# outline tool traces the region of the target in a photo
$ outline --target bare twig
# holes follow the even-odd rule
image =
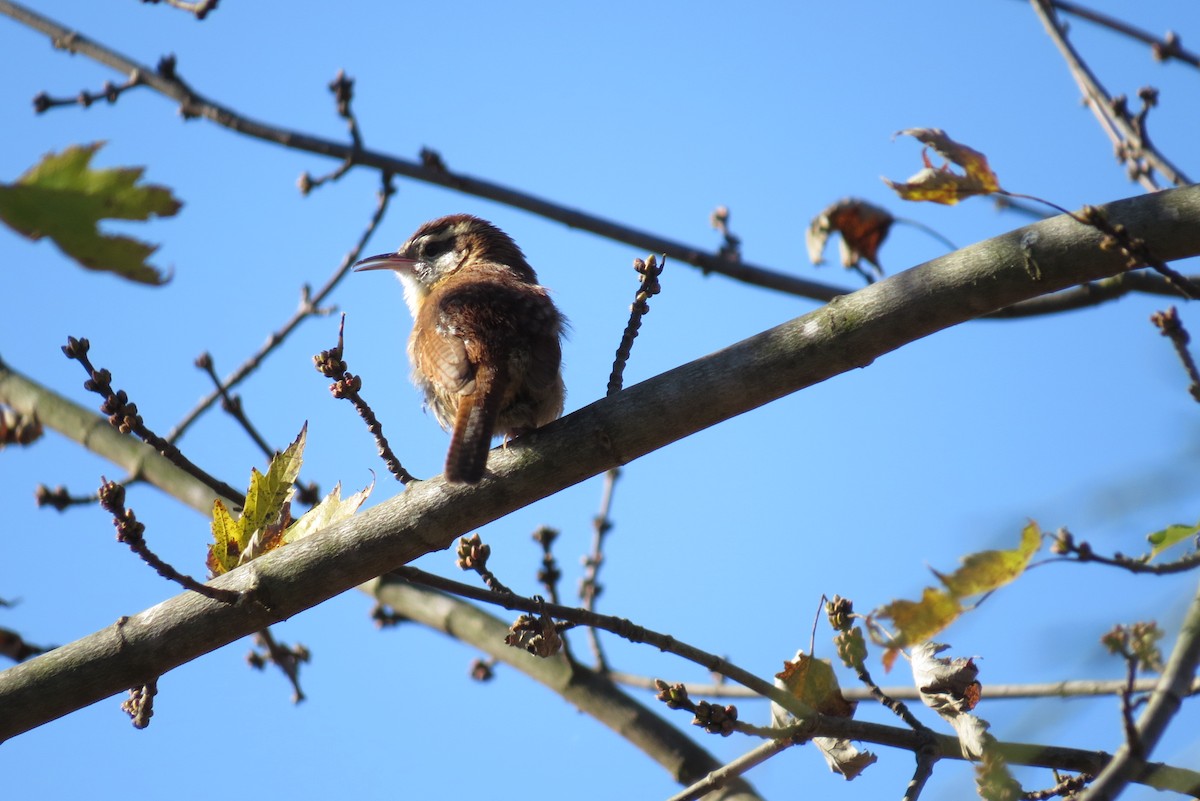
[[[68,344],[61,349],[65,356],[80,363],[88,373],[89,377],[83,387],[105,398],[100,410],[109,416],[110,424],[124,434],[134,433],[174,464],[202,482],[216,493],[241,505],[245,503],[244,495],[224,482],[217,479],[186,458],[171,442],[160,437],[146,426],[134,403],[130,403],[125,391],[114,391],[111,385],[111,374],[107,369],[95,369],[88,356],[91,343],[85,338],[68,337]]]
[[[784,271],[728,259],[664,237],[589,214],[485,180],[458,173],[451,173],[440,158],[425,156],[416,162],[366,148],[355,156],[355,163],[494,201],[649,252],[660,253],[709,273],[716,273],[757,287],[826,302],[849,291],[843,287],[799,278]],[[9,0],[0,0],[0,12],[50,37],[55,46],[87,56],[126,75],[141,69],[149,87],[178,103],[184,117],[202,117],[244,135],[292,148],[344,161],[354,155],[353,146],[252,120],[195,92],[171,72],[163,76],[121,54]],[[290,322],[270,339],[262,351],[225,379],[225,385],[230,387],[243,380],[299,321]],[[1022,313],[1016,305],[997,317],[1013,317],[1052,313],[1081,307],[1080,296],[1072,296],[1062,308],[1051,302],[1039,302],[1033,310]],[[218,398],[215,392],[201,401],[167,437],[173,441]],[[317,303],[325,296],[319,291],[315,297]],[[332,283],[341,278],[339,271]]]
[[[1180,320],[1176,307],[1172,306],[1166,310],[1154,313],[1151,317],[1151,321],[1160,331],[1162,335],[1170,339],[1183,366],[1191,382],[1188,390],[1193,399],[1200,403],[1200,372],[1188,348],[1190,336]]]
[[[381,425],[370,406],[361,395],[362,379],[348,371],[348,366],[343,357],[344,351],[344,326],[345,318],[343,314],[339,328],[338,344],[332,349],[324,351],[314,357],[315,368],[322,374],[335,381],[330,387],[331,392],[335,398],[343,398],[349,400],[368,427],[376,442],[379,455],[383,458],[390,473],[404,485],[418,480],[407,471],[399,461],[383,433]]]
[[[1097,776],[1096,781],[1079,797],[1085,801],[1106,801],[1117,797],[1127,785],[1147,764],[1146,758],[1155,748],[1169,724],[1181,707],[1183,699],[1188,695],[1200,661],[1200,587],[1198,587],[1182,623],[1176,642],[1162,672],[1160,681],[1150,698],[1136,724],[1136,737],[1121,746],[1111,760]]]
[[[1080,792],[1084,787],[1095,778],[1090,774],[1082,773],[1077,775],[1062,777],[1055,786],[1044,790],[1027,792],[1023,794],[1024,801],[1043,801],[1060,796],[1069,798]]]
[[[1063,57],[1100,125],[1112,141],[1119,160],[1128,166],[1130,177],[1151,191],[1161,188],[1154,173],[1160,173],[1171,185],[1180,186],[1191,184],[1190,179],[1150,143],[1145,127],[1145,113],[1154,101],[1150,96],[1143,96],[1144,112],[1136,117],[1129,114],[1123,97],[1115,98],[1108,93],[1068,40],[1065,28],[1059,23],[1051,0],[1031,0],[1032,6]]]
[[[665,267],[665,255],[660,264],[652,253],[645,261],[639,258],[634,260],[634,269],[638,273],[640,287],[630,308],[630,316],[619,344],[607,387],[606,395],[610,396],[620,391],[623,384],[623,374],[629,358],[633,344],[639,332],[642,320],[650,311],[648,300],[662,291],[659,279]]]
[[[1077,541],[1067,528],[1061,528],[1056,531],[1051,549],[1054,554],[1065,557],[1067,561],[1092,562],[1120,568],[1133,573],[1164,575],[1185,572],[1200,567],[1200,553],[1189,554],[1175,561],[1153,564],[1149,563],[1150,556],[1129,557],[1118,552],[1111,557],[1095,553],[1088,541]]]
[[[787,749],[800,742],[791,738],[781,738],[766,742],[709,774],[699,781],[694,783],[681,792],[671,797],[667,801],[695,801],[704,797],[713,791],[726,786],[730,781]]]
[[[620,468],[613,468],[605,472],[601,501],[599,511],[593,519],[592,540],[589,553],[584,560],[584,574],[580,582],[579,593],[584,610],[594,611],[596,602],[603,588],[599,581],[599,573],[604,560],[604,541],[613,525],[611,518],[612,502],[616,483],[621,474]],[[596,630],[588,628],[588,637],[598,671],[603,672],[608,670],[607,661]]]
[[[302,643],[290,648],[276,641],[268,627],[255,634],[255,644],[263,648],[262,652],[253,650],[246,656],[249,665],[260,670],[264,669],[267,663],[272,663],[279,667],[293,687],[293,703],[297,704],[306,699],[298,680],[300,665],[309,661],[312,655]]]
[[[216,372],[211,354],[205,352],[196,359],[195,366],[203,371],[212,379],[216,391],[220,394],[222,409],[237,421],[262,453],[269,459],[277,452],[264,439],[247,417],[241,404],[240,396],[230,394]]]
[[[338,180],[348,172],[356,164],[356,156],[362,151],[363,141],[356,117],[351,108],[353,93],[353,79],[348,78],[343,70],[339,70],[335,78],[328,87],[335,97],[338,113],[347,123],[352,145],[352,151],[337,168],[324,176],[314,177],[306,171],[301,176],[298,183],[301,192],[306,195],[325,183]]]
[[[864,741],[915,751],[929,744],[930,739],[908,729],[818,714],[787,692],[728,661],[671,637],[644,628],[624,619],[588,613],[584,610],[550,604],[514,595],[503,595],[440,577],[406,566],[390,573],[388,577],[438,589],[458,596],[531,613],[541,613],[587,626],[598,626],[636,643],[643,642],[722,674],[777,703],[801,720],[797,725],[786,730],[792,735],[805,739],[817,735]],[[1108,754],[1047,745],[996,742],[994,749],[1011,764],[1035,765],[1079,772],[1095,772],[1108,762]],[[1183,792],[1200,792],[1200,775],[1185,769],[1142,763],[1135,771],[1142,781],[1156,787],[1167,787]],[[933,744],[945,759],[966,759],[957,738],[933,733]]]
[[[846,666],[854,670],[859,681],[866,687],[872,698],[899,717],[914,731],[928,736],[930,729],[916,718],[903,702],[888,695],[875,682],[866,666],[867,647],[860,627],[856,625],[851,600],[836,595],[824,605],[830,625],[838,633],[834,640],[839,658]]]
[[[221,395],[221,409],[235,419],[263,454],[270,460],[278,453],[277,449],[271,447],[252,424],[244,410],[240,396],[229,394],[215,370],[211,355],[206,352],[196,359],[195,365],[207,374],[213,382],[216,389]],[[315,481],[303,485],[298,479],[294,484],[296,491],[295,499],[299,502],[311,507],[320,502],[320,493]]]
[[[988,683],[986,696],[988,701],[1058,698],[1076,698],[1119,695],[1126,687],[1125,679],[1113,680],[1070,680],[1058,682],[1000,684]],[[689,683],[683,683],[690,694],[699,696],[741,698],[754,698],[757,694],[744,687],[727,683]],[[606,675],[619,684],[646,689],[653,689],[655,685],[652,677],[610,670]],[[911,685],[881,687],[882,692],[893,699],[920,700],[919,690]],[[868,687],[845,687],[840,690],[847,700],[860,701],[876,698]],[[1134,687],[1136,692],[1145,692],[1155,689],[1158,679],[1138,679]],[[1200,694],[1200,677],[1190,686],[1190,695]]]
[[[1052,5],[1057,9],[1102,26],[1150,46],[1154,59],[1160,61],[1178,60],[1200,69],[1200,57],[1182,47],[1178,35],[1171,31],[1161,38],[1121,20],[1066,0],[1051,0]]]
[[[125,489],[122,485],[103,479],[99,494],[100,506],[113,515],[113,523],[117,530],[117,540],[127,545],[161,576],[205,597],[224,603],[234,605],[242,603],[245,597],[243,593],[212,587],[201,583],[186,574],[182,574],[151,551],[144,539],[144,525],[138,521],[134,512],[124,506]]]
[[[83,90],[74,97],[53,98],[43,91],[34,97],[33,102],[35,113],[41,114],[53,108],[76,105],[86,108],[90,107],[93,103],[103,100],[111,104],[115,104],[121,95],[127,91],[136,87],[145,85],[140,71],[136,70],[129,74],[129,79],[120,85],[116,85],[109,81],[104,83],[100,92],[94,93]]]
[[[542,547],[542,565],[537,572],[537,580],[543,585],[552,603],[560,603],[558,584],[562,577],[562,573],[553,554],[552,547],[560,532],[547,526],[542,526],[533,533],[533,540]]]
[[[271,352],[281,345],[299,325],[310,317],[324,313],[320,306],[363,253],[365,247],[382,221],[394,190],[394,183],[390,174],[385,173],[372,217],[354,246],[343,258],[337,269],[314,294],[307,286],[303,288],[300,305],[292,317],[270,336],[264,345],[232,373],[223,380],[221,385],[226,392],[252,374]],[[221,395],[221,391],[215,390],[202,399],[175,427],[167,436],[168,441],[175,442]]]

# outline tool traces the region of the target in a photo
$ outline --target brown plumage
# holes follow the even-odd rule
[[[514,241],[491,223],[462,213],[424,223],[396,252],[363,259],[355,269],[393,269],[401,279],[414,323],[408,346],[414,379],[442,427],[452,432],[444,474],[450,482],[474,484],[482,479],[493,435],[517,436],[551,422],[561,414],[565,393],[561,373],[561,339],[565,321]]]

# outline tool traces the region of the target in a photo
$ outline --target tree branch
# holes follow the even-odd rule
[[[1065,29],[1058,21],[1052,0],[1029,0],[1047,32],[1062,55],[1094,115],[1113,143],[1119,160],[1129,165],[1130,176],[1151,192],[1160,188],[1152,173],[1156,171],[1174,186],[1190,184],[1189,178],[1150,143],[1144,128],[1144,119],[1141,125],[1135,125],[1122,103],[1118,104],[1108,93],[1069,41]]]
[[[139,614],[0,673],[0,741],[128,688],[145,683],[183,663],[297,613],[421,555],[449,547],[457,537],[532,502],[734,416],[853,369],[924,336],[1029,298],[1120,273],[1127,268],[1123,254],[1100,249],[1100,233],[1061,215],[971,246],[874,284],[798,318],[602,399],[491,453],[490,474],[475,488],[449,485],[437,477],[411,487],[400,495],[350,520],[265,555],[211,582],[216,587],[253,592],[255,601],[235,608],[187,592]],[[1200,253],[1200,187],[1186,187],[1114,202],[1104,208],[1110,219],[1153,245],[1157,257],[1171,261]],[[1037,271],[1029,271],[1029,258],[1037,259]]]
[[[15,370],[0,358],[0,401],[25,414],[35,415],[41,423],[128,471],[132,477],[143,480],[161,489],[188,506],[206,515],[211,513],[214,500],[220,497],[215,491],[202,485],[183,470],[159,454],[153,447],[129,434],[122,434],[94,411],[74,402],[35,382]]]
[[[1137,722],[1135,743],[1124,742],[1109,763],[1080,797],[1084,801],[1105,801],[1116,798],[1146,763],[1145,758],[1155,747],[1170,721],[1180,709],[1183,699],[1189,695],[1200,658],[1200,586],[1198,586],[1158,685]]]
[[[508,664],[554,691],[582,711],[610,728],[660,764],[678,782],[688,786],[721,767],[721,763],[693,740],[663,718],[630,696],[605,676],[573,663],[562,653],[546,659],[536,657],[524,650],[506,645],[507,624],[477,607],[442,592],[385,576],[362,587],[388,607],[405,617],[461,640]],[[753,799],[758,797],[744,780],[732,780],[725,788],[723,798]]]
[[[449,188],[467,194],[484,198],[631,246],[642,252],[663,254],[673,260],[696,267],[706,274],[715,273],[766,289],[825,302],[849,293],[852,289],[801,278],[795,275],[700,249],[479,178],[449,171],[437,153],[427,152],[419,162],[386,153],[318,137],[256,121],[198,93],[172,73],[164,75],[10,0],[0,0],[0,12],[50,37],[56,47],[87,56],[127,76],[138,74],[143,85],[179,103],[183,117],[202,117],[241,134],[291,148]],[[1055,300],[1045,298],[1031,310],[1006,309],[1005,317],[1052,313],[1088,305],[1084,296],[1072,295],[1060,309]],[[195,412],[167,437],[171,439],[194,418]],[[204,409],[217,398],[214,392],[203,401]],[[1114,296],[1096,295],[1096,303]],[[232,376],[225,385],[236,383]]]

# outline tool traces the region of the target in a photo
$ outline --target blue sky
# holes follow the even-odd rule
[[[812,216],[840,196],[859,195],[967,245],[1025,223],[977,199],[953,208],[901,204],[878,178],[905,179],[919,168],[919,146],[892,133],[932,125],[986,153],[1005,187],[1072,207],[1136,194],[1029,6],[1016,1],[760,5],[735,11],[728,3],[487,4],[445,5],[225,3],[203,23],[163,5],[39,2],[40,11],[148,65],[175,52],[181,75],[200,92],[254,118],[319,136],[345,138],[326,86],[340,68],[356,80],[354,105],[368,147],[412,158],[427,145],[457,170],[711,250],[720,244],[708,213],[725,204],[747,260],[856,289],[857,277],[806,263],[802,234]],[[969,551],[1012,545],[1029,517],[1051,530],[1064,524],[1101,551],[1139,552],[1146,532],[1199,516],[1197,411],[1170,346],[1147,321],[1164,298],[1129,298],[1101,307],[1037,320],[964,324],[629,464],[618,488],[601,608],[727,656],[766,677],[804,646],[822,593],[849,596],[863,611],[919,590]],[[536,781],[569,798],[668,797],[676,789],[669,777],[625,742],[512,670],[483,686],[466,678],[473,651],[411,625],[379,634],[367,618],[370,600],[353,591],[277,627],[277,636],[315,652],[301,676],[309,701],[292,708],[283,678],[247,669],[239,642],[164,676],[151,728],[133,732],[113,698],[4,744],[0,758],[13,797],[126,796],[130,782],[187,800],[235,786],[241,795],[394,797],[398,789],[437,798],[525,794],[530,779],[520,766],[538,765]],[[175,272],[168,286],[150,290],[76,268],[51,247],[0,230],[0,258],[11,301],[0,319],[0,355],[15,368],[90,407],[81,369],[58,352],[67,335],[90,337],[93,361],[110,369],[153,427],[166,432],[210,387],[191,360],[207,350],[227,374],[294,311],[302,284],[322,284],[368,221],[378,178],[364,170],[301,198],[295,179],[335,165],[178,116],[169,101],[148,91],[128,93],[118,104],[31,113],[37,92],[65,97],[121,77],[83,57],[52,51],[44,37],[0,17],[1,181],[16,177],[48,150],[104,139],[99,166],[146,165],[148,181],[169,185],[186,204],[177,218],[117,229],[163,244],[155,260]],[[176,593],[114,540],[107,514],[89,507],[61,514],[33,508],[36,483],[86,492],[120,472],[52,434],[33,449],[0,453],[8,522],[0,597],[23,600],[0,619],[35,642],[67,643]],[[1154,618],[1174,632],[1196,579],[1129,577],[1105,568],[1050,564],[1034,570],[942,635],[958,654],[979,656],[987,684],[1122,676],[1122,665],[1102,655],[1097,638],[1114,623]],[[635,286],[633,250],[508,207],[403,180],[370,252],[392,249],[424,220],[460,210],[488,218],[515,237],[573,324],[565,352],[568,412],[601,397]],[[380,467],[358,419],[329,397],[309,358],[336,341],[336,317],[311,320],[238,391],[266,438],[281,448],[309,421],[305,476],[324,486],[363,487]],[[347,355],[407,467],[419,476],[439,472],[447,441],[409,383],[403,349],[410,323],[397,283],[372,274],[348,278],[331,300],[347,316]],[[814,306],[670,262],[626,375],[633,383],[811,310]],[[1151,123],[1155,141],[1195,176],[1195,132],[1200,126],[1194,70],[1152,62],[1145,49],[1076,21],[1075,40],[1112,91],[1163,90]],[[535,527],[557,526],[565,590],[574,588],[601,492],[597,478],[486,527],[496,571],[518,591],[537,593]],[[999,737],[1113,750],[1121,740],[1116,703],[1105,701],[985,702],[979,710]],[[881,762],[845,787],[809,749],[795,749],[749,776],[766,797],[785,797],[805,786],[831,798],[898,796],[911,771],[911,756],[880,749]],[[207,521],[142,487],[129,495],[155,549],[183,569],[203,574]],[[230,419],[214,411],[182,440],[185,451],[238,487],[263,460]],[[944,246],[913,228],[897,227],[881,253],[889,274],[941,255]],[[618,668],[675,680],[705,680],[698,668],[613,641]],[[1136,24],[1196,39],[1200,7],[1179,1],[1140,6]],[[1193,766],[1200,757],[1200,717],[1184,711],[1157,758]],[[973,787],[967,767],[940,764],[925,798],[961,797]],[[735,736],[703,743],[725,760],[755,745]],[[453,556],[440,552],[420,566],[454,576]],[[718,569],[728,577],[722,592],[696,586]],[[742,704],[742,718],[766,722],[766,705]],[[886,712],[863,705],[860,716],[890,723]],[[1027,773],[1030,788],[1050,784],[1046,773]],[[823,629],[817,655],[834,656]],[[382,481],[372,503],[394,494]]]

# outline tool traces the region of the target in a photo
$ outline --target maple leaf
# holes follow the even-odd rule
[[[885,645],[886,649],[882,658],[886,669],[890,669],[900,650],[913,644],[925,642],[951,624],[964,611],[963,598],[988,593],[1014,580],[1022,574],[1041,545],[1042,533],[1037,524],[1031,521],[1023,529],[1018,547],[1010,550],[989,550],[968,555],[962,559],[962,567],[950,574],[934,573],[945,588],[925,587],[920,601],[896,600],[874,611],[870,617],[890,620],[896,633]]]
[[[926,149],[922,151],[923,169],[902,184],[883,178],[884,182],[905,200],[928,201],[952,205],[968,197],[990,194],[1001,190],[997,177],[990,167],[984,154],[953,140],[942,129],[924,128],[902,130],[896,134],[912,136],[941,155],[948,163],[936,168],[931,162]],[[950,163],[963,168],[963,173],[954,173]]]
[[[235,519],[220,500],[215,500],[211,525],[214,542],[209,548],[206,564],[213,576],[220,575],[282,543],[283,530],[290,521],[289,501],[293,491],[293,485],[301,467],[307,427],[306,423],[295,440],[283,453],[277,453],[272,459],[265,475],[252,468],[250,485],[242,513]]]
[[[182,204],[164,186],[138,185],[144,168],[132,167],[95,170],[90,167],[91,159],[104,143],[98,142],[89,145],[69,147],[60,153],[50,153],[11,184],[0,183],[0,219],[15,231],[35,241],[48,237],[69,257],[88,269],[112,272],[139,283],[162,285],[168,278],[145,261],[159,247],[129,237],[100,233],[99,224],[104,219],[147,220],[150,216],[169,217],[177,213]]]

